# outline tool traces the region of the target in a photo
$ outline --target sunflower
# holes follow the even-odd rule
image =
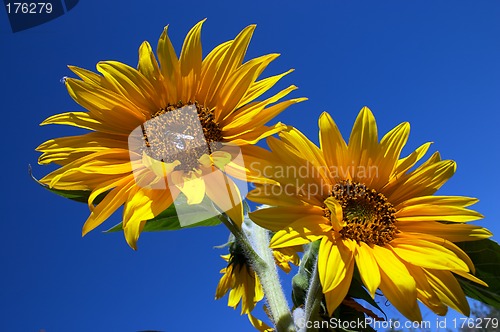
[[[240,302],[242,303],[241,314],[249,314],[253,310],[257,302],[261,301],[264,295],[262,287],[257,274],[253,269],[249,261],[242,248],[236,242],[232,242],[229,247],[230,249],[230,254],[220,256],[229,264],[219,272],[223,274],[216,289],[216,299],[220,299],[229,291],[228,306],[236,308]],[[290,262],[298,266],[300,262],[300,257],[296,253],[302,251],[302,246],[296,246],[298,247],[281,248],[272,251],[274,260],[277,266],[287,273],[291,271]],[[258,322],[258,320],[249,316],[250,321]]]
[[[61,167],[41,179],[42,183],[58,190],[78,190],[91,191],[88,203],[91,212],[82,229],[83,236],[98,226],[123,204],[123,229],[128,244],[135,249],[139,235],[146,221],[156,216],[170,205],[181,192],[186,196],[188,204],[199,204],[206,195],[238,224],[242,222],[242,207],[238,189],[233,181],[218,171],[235,158],[234,146],[243,147],[282,130],[284,126],[279,123],[271,127],[263,125],[292,104],[305,100],[301,98],[279,101],[297,88],[293,85],[264,100],[255,101],[291,71],[258,80],[263,71],[280,54],[269,54],[242,62],[255,27],[251,25],[242,30],[235,39],[219,44],[203,59],[200,36],[203,20],[189,30],[178,58],[165,28],[158,42],[156,57],[149,43],[144,41],[139,49],[138,69],[116,61],[100,61],[96,67],[99,74],[78,67],[68,66],[80,79],[66,78],[65,85],[71,97],[87,111],[76,111],[54,115],[43,121],[41,125],[58,124],[82,128],[92,131],[82,135],[50,139],[36,149],[42,153],[39,164],[55,163]],[[220,193],[220,189],[226,189],[236,197],[230,197]],[[99,203],[96,198],[104,195]]]
[[[233,307],[235,310],[241,301],[241,314],[249,314],[255,307],[256,303],[262,300],[264,296],[263,290],[257,274],[251,266],[241,247],[235,241],[230,247],[230,254],[220,256],[229,264],[219,272],[223,274],[220,280],[216,292],[215,299],[219,299],[229,292],[228,301],[228,306]]]
[[[398,125],[378,141],[377,127],[373,114],[366,107],[358,114],[347,145],[329,114],[323,113],[319,119],[320,135],[320,148],[315,145],[296,129],[291,128],[279,134],[281,140],[270,137],[267,141],[272,152],[265,150],[260,151],[262,160],[248,167],[258,177],[268,177],[274,184],[258,184],[247,198],[272,207],[258,210],[250,214],[251,219],[261,226],[275,232],[270,244],[271,248],[280,248],[320,241],[318,256],[318,273],[330,316],[347,294],[355,268],[369,293],[374,297],[377,289],[407,318],[416,321],[422,319],[417,299],[439,315],[444,315],[450,307],[466,315],[471,311],[455,275],[486,285],[473,275],[474,267],[470,259],[454,242],[478,240],[492,236],[488,229],[464,223],[482,218],[480,213],[466,208],[478,201],[473,198],[458,196],[437,196],[433,194],[455,173],[455,161],[442,159],[437,152],[419,166],[414,167],[427,151],[431,143],[424,144],[404,158],[399,157],[408,138],[410,127],[408,123]]]

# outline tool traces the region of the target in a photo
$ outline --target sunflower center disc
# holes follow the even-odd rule
[[[344,227],[340,230],[340,234],[345,238],[353,239],[359,242],[364,242],[368,244],[383,245],[391,241],[397,232],[395,224],[396,220],[395,213],[396,211],[393,206],[384,195],[372,189],[368,188],[363,184],[346,180],[338,183],[334,186],[331,194],[339,203],[343,210],[343,219],[346,223]]]
[[[215,122],[214,111],[196,103],[186,104],[169,105],[152,115],[152,119],[143,124],[142,129],[146,147],[145,152],[150,157],[163,162],[171,163],[178,159],[182,163],[175,168],[179,170],[189,171],[198,167],[199,163],[198,159],[205,154],[210,154],[221,147],[222,133],[217,122]]]

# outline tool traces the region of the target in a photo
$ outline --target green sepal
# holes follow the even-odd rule
[[[307,293],[309,286],[312,273],[314,269],[314,265],[317,259],[320,241],[316,241],[311,243],[304,247],[305,252],[301,260],[298,273],[292,278],[292,300],[295,307],[299,307],[305,305]]]
[[[384,311],[380,307],[371,296],[362,283],[361,278],[359,274],[359,271],[356,266],[347,296],[365,301],[377,309],[385,315]]]
[[[456,243],[460,248],[466,252],[473,262],[476,269],[475,276],[487,283],[489,287],[485,287],[469,280],[458,276],[457,277],[465,293],[465,295],[469,297],[496,308],[500,310],[500,245],[494,241],[487,239],[482,240]]]

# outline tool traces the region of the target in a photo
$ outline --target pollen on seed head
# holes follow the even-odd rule
[[[395,210],[393,206],[383,194],[368,188],[363,184],[345,180],[336,184],[332,189],[331,196],[337,200],[342,207],[343,217],[345,224],[340,233],[343,237],[366,243],[370,245],[383,245],[391,241],[397,233]],[[329,217],[331,212],[325,207],[325,217]]]
[[[175,105],[169,105],[153,114],[151,119],[142,125],[143,137],[146,154],[157,160],[169,163],[179,160],[180,164],[175,169],[188,171],[199,167],[199,158],[205,154],[211,154],[213,151],[221,146],[222,132],[218,124],[215,120],[214,111],[204,107],[196,102],[194,103],[183,104],[180,102]]]

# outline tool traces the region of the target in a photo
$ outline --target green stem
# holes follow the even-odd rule
[[[311,276],[310,283],[307,294],[306,298],[305,309],[305,321],[315,321],[319,319],[319,312],[323,297],[322,287],[320,282],[317,265],[317,258],[316,260],[313,272]],[[307,331],[311,331],[311,329],[307,329]],[[310,324],[311,327],[315,324]]]
[[[218,217],[221,221],[230,231],[235,237],[237,241],[242,247],[245,253],[252,262],[256,262],[258,264],[266,264],[255,251],[249,242],[247,238],[241,229],[233,223],[233,222],[228,216],[224,214],[220,214]]]
[[[282,288],[272,251],[269,247],[269,232],[263,228],[252,222],[251,237],[256,248],[264,262],[261,266],[257,266],[261,264],[253,264],[254,270],[257,272],[266,296],[276,328],[277,332],[289,332],[296,331],[290,309]]]
[[[272,317],[277,332],[294,332],[295,329],[291,313],[285,296],[282,289],[271,249],[269,249],[269,236],[268,231],[252,223],[251,236],[254,248],[247,237],[241,229],[233,223],[231,219],[226,215],[220,215],[219,218],[233,234],[238,242],[242,247],[255,272],[257,273],[264,291]]]

